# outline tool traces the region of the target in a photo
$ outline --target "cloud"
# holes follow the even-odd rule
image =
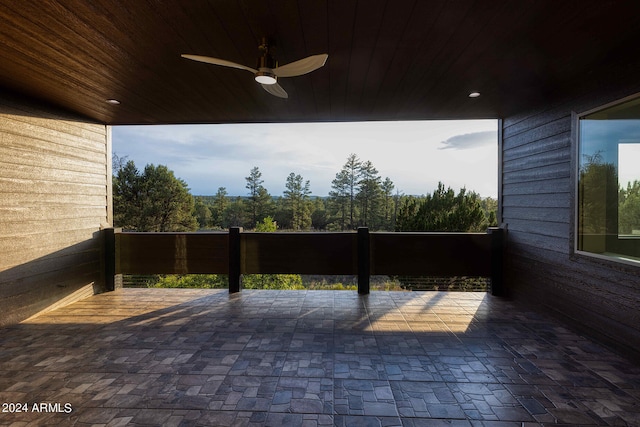
[[[496,142],[497,138],[497,135],[495,131],[483,131],[479,132],[468,133],[451,137],[440,143],[445,145],[438,148],[440,149],[455,149],[460,150],[476,148],[488,145]]]
[[[214,194],[218,187],[224,186],[231,195],[246,195],[245,180],[253,166],[259,166],[265,186],[272,195],[282,194],[288,173],[294,172],[311,181],[311,189],[315,195],[327,195],[331,189],[331,182],[350,154],[355,153],[362,161],[370,160],[382,176],[391,178],[400,192],[407,194],[429,194],[439,180],[455,188],[463,186],[486,195],[495,194],[496,189],[497,133],[495,121],[452,121],[412,122],[313,123],[279,125],[273,124],[150,126],[113,126],[113,150],[120,156],[128,156],[140,168],[149,163],[167,165],[176,175],[187,182],[193,194]],[[478,187],[486,181],[488,190]]]

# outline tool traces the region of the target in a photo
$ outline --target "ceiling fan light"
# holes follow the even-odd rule
[[[259,83],[269,85],[275,84],[277,82],[277,78],[275,74],[269,69],[262,68],[256,73],[255,74],[255,80]]]

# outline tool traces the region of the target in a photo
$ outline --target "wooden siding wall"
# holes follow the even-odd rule
[[[44,310],[59,306],[104,290],[104,259],[101,228],[111,223],[110,133],[107,126],[87,122],[49,109],[36,107],[18,98],[0,94],[0,325],[16,323]]]
[[[572,131],[575,113],[584,112],[640,91],[640,86],[602,96],[594,94],[519,116],[506,118],[501,121],[502,188],[501,203],[502,222],[508,226],[505,278],[511,297],[529,303],[536,303],[561,316],[590,335],[631,355],[640,356],[640,267],[599,260],[574,253],[575,140]]]

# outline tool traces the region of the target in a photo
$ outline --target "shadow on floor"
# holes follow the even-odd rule
[[[149,425],[207,426],[246,425],[430,426],[437,425],[472,426],[571,425],[640,425],[640,367],[539,314],[524,310],[510,302],[482,293],[402,292],[375,292],[365,297],[349,291],[246,291],[231,295],[223,290],[124,289],[98,295],[13,326],[0,329],[0,399],[7,411],[0,412],[0,425]],[[27,412],[16,412],[9,402],[26,404]]]

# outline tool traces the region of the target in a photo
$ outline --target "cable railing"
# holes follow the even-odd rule
[[[502,275],[502,263],[505,234],[502,228],[489,228],[486,233],[371,232],[366,228],[360,228],[355,232],[306,232],[276,233],[245,232],[240,228],[232,228],[227,232],[165,233],[118,232],[113,229],[106,229],[107,278],[122,274],[136,275],[155,274],[228,274],[229,292],[239,292],[242,288],[242,275],[247,274],[295,274],[356,275],[358,294],[370,293],[370,279],[373,275],[453,277],[457,276],[489,277],[491,294],[501,295],[505,293]],[[116,286],[112,280],[111,289]]]

